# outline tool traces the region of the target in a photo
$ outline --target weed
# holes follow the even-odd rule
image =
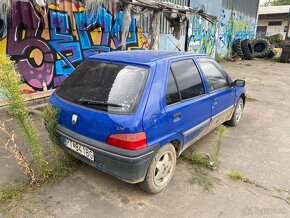
[[[275,56],[271,59],[273,62],[281,62],[281,56],[277,55]]]
[[[29,187],[30,187],[28,183],[24,182],[20,182],[18,183],[13,185],[5,188],[0,192],[0,207],[5,203],[11,199],[20,199],[23,194],[28,191]]]
[[[236,171],[232,171],[228,173],[229,178],[231,178],[233,180],[239,180],[245,183],[251,184],[257,186],[257,187],[261,187],[261,186],[257,184],[257,183],[250,179],[245,177],[243,173],[241,172]]]
[[[224,139],[226,131],[226,127],[222,125],[217,128],[217,143],[215,148],[215,152],[213,155],[209,155],[209,154],[205,157],[193,152],[192,155],[191,160],[192,158],[193,163],[205,166],[205,167],[209,167],[212,170],[216,170],[219,163],[221,150],[222,140]]]
[[[195,166],[192,178],[193,183],[196,183],[202,187],[206,191],[212,191],[214,187],[214,185],[213,180],[216,178],[214,178],[208,174],[205,170],[199,167]]]
[[[14,131],[9,131],[6,126],[6,123],[12,121],[12,119],[5,122],[0,122],[0,132],[4,133],[5,136],[6,134],[7,140],[6,144],[5,142],[4,144],[3,139],[0,140],[2,145],[4,145],[4,149],[8,151],[15,159],[17,163],[20,167],[23,172],[28,178],[28,179],[30,182],[30,184],[35,183],[36,183],[36,177],[34,171],[18,147],[15,141],[15,135]]]
[[[224,62],[226,60],[220,55],[216,54],[215,58],[218,63]]]
[[[228,176],[233,180],[243,180],[244,178],[244,174],[241,172],[236,171],[232,171],[228,173]]]
[[[45,161],[43,151],[43,147],[41,143],[34,123],[29,115],[24,99],[20,92],[19,85],[21,81],[20,76],[15,67],[15,63],[8,57],[4,55],[0,55],[0,89],[2,93],[9,103],[9,111],[14,118],[17,122],[27,142],[34,161],[37,173],[41,176],[45,176],[48,170],[48,167]]]
[[[210,166],[209,159],[200,155],[201,154],[193,153],[192,156],[192,160],[195,164],[202,165],[206,167],[209,167]]]
[[[249,66],[249,67],[254,65],[248,63],[243,65],[245,66]]]

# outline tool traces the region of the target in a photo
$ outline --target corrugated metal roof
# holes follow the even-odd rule
[[[287,6],[276,6],[264,7],[260,7],[259,10],[259,15],[266,14],[280,14],[289,13],[290,7],[290,5],[285,5]]]

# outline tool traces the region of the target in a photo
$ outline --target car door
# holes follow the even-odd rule
[[[165,110],[167,115],[167,118],[171,131],[183,134],[184,144],[191,142],[205,131],[209,127],[211,116],[211,101],[208,95],[205,91],[205,85],[197,68],[192,58],[184,60],[172,61],[170,64],[170,68],[168,72],[166,102]],[[186,145],[184,149],[188,146]]]
[[[235,96],[235,88],[230,84],[232,83],[230,79],[227,75],[217,63],[210,59],[206,58],[199,58],[197,60],[202,70],[205,77],[210,95],[211,102],[212,106],[212,120],[211,124],[210,129],[214,128],[228,120],[229,120],[232,115],[234,108],[235,100],[234,102]]]

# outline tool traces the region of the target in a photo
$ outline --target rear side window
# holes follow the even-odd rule
[[[166,98],[167,105],[170,105],[176,103],[180,101],[180,97],[175,80],[173,76],[172,71],[170,71],[169,75],[168,86]]]
[[[205,93],[202,81],[200,75],[196,66],[192,59],[188,59],[190,60],[185,60],[172,63],[170,67],[172,72],[173,73],[176,80],[177,86],[180,92],[182,100],[184,100],[196,97],[205,94]]]
[[[61,97],[71,102],[87,107],[111,113],[132,113],[138,105],[148,76],[148,69],[129,65],[124,65],[113,63],[107,63],[92,61],[84,61],[59,87],[55,93]]]
[[[202,60],[198,60],[198,61],[205,76],[210,90],[211,92],[230,86],[226,77],[214,63],[210,61],[200,59]]]

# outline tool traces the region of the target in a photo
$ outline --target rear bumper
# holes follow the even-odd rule
[[[137,183],[143,181],[145,177],[150,163],[155,153],[159,148],[159,144],[135,151],[131,151],[114,147],[98,141],[85,137],[74,132],[59,125],[57,126],[56,133],[56,138],[58,145],[80,160],[102,171],[112,175],[124,181],[131,183]],[[92,150],[94,153],[95,160],[92,161],[72,150],[66,147],[64,142],[66,137],[67,138]]]

